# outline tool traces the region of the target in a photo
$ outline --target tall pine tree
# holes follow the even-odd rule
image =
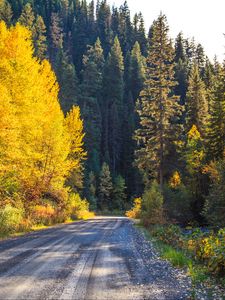
[[[189,79],[189,85],[187,95],[187,101],[186,106],[187,110],[186,115],[186,126],[187,132],[191,129],[193,125],[196,125],[198,130],[203,138],[205,137],[206,133],[207,122],[208,116],[208,107],[205,92],[205,87],[204,83],[200,77],[198,64],[195,63],[192,68],[191,71]]]
[[[210,159],[216,159],[223,158],[223,155],[225,147],[225,64],[222,69],[221,67],[216,77],[212,90],[212,97],[210,115],[209,130],[208,141],[209,153]]]
[[[105,159],[109,161],[113,174],[119,168],[120,164],[120,159],[122,143],[122,130],[123,108],[123,100],[124,80],[123,82],[124,68],[123,57],[122,52],[118,38],[116,37],[107,60],[104,73],[103,84],[104,89],[103,94],[102,110],[103,120],[103,128],[104,128],[102,144],[103,148],[103,154]]]
[[[136,152],[137,157],[136,161],[140,169],[144,170],[147,181],[151,175],[157,178],[162,190],[167,164],[167,160],[169,151],[178,137],[180,127],[178,123],[181,111],[178,97],[171,95],[172,90],[176,84],[174,80],[174,51],[168,36],[169,29],[165,15],[161,14],[154,23],[152,30],[151,46],[147,60],[147,66],[146,79],[143,90],[140,95],[140,101],[137,109],[140,119],[141,128],[136,131],[135,137],[140,148]]]
[[[102,96],[103,72],[104,60],[103,51],[101,47],[101,44],[98,38],[94,46],[89,48],[86,54],[83,59],[83,65],[81,91],[81,95],[79,101],[82,113],[84,120],[84,126],[86,134],[85,139],[85,145],[88,152],[88,158],[86,167],[88,172],[93,171],[97,175],[100,171],[100,163],[101,159],[100,155],[101,145],[102,120],[101,115],[100,104]]]
[[[103,163],[100,175],[99,183],[98,196],[98,208],[102,210],[108,209],[112,207],[111,198],[113,189],[112,180],[109,167],[106,163]]]

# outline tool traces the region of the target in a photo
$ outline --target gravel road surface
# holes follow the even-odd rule
[[[94,299],[99,300],[109,299],[124,300],[131,299],[170,300],[189,299],[188,295],[191,284],[189,279],[183,272],[172,268],[169,263],[159,259],[152,246],[134,226],[131,221],[125,218],[114,218],[101,217],[87,221],[58,226],[42,231],[32,233],[25,236],[0,242],[0,299],[65,299],[90,300]]]

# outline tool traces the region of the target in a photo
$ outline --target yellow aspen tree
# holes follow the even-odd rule
[[[65,126],[69,135],[70,145],[70,151],[68,159],[69,159],[70,163],[70,176],[68,182],[67,182],[70,187],[75,191],[80,188],[82,187],[83,179],[83,165],[82,163],[86,158],[87,153],[84,151],[83,144],[84,133],[83,130],[83,122],[81,119],[80,112],[80,108],[76,106],[73,106],[71,110],[67,115],[65,121]]]
[[[55,75],[47,61],[40,62],[33,56],[34,52],[31,39],[31,33],[25,28],[19,24],[7,30],[5,23],[1,21],[0,26],[0,84],[6,92],[5,93],[11,100],[7,102],[3,96],[0,101],[5,105],[1,108],[6,111],[10,110],[17,125],[17,139],[15,140],[16,148],[11,146],[13,157],[17,148],[16,167],[9,163],[7,168],[12,169],[16,168],[21,185],[28,200],[41,197],[41,194],[50,190],[56,190],[62,188],[71,168],[71,159],[69,156],[71,149],[70,135],[64,123],[64,116],[58,101],[58,97],[59,87]],[[4,126],[5,119],[1,118],[0,123],[0,127]],[[6,142],[6,137],[2,137]],[[9,107],[4,107],[8,104]]]
[[[15,166],[18,158],[18,142],[17,144],[18,136],[18,125],[14,116],[14,110],[12,104],[11,98],[7,90],[4,86],[0,85],[0,96],[1,94],[0,101],[0,194],[9,192],[6,190],[4,191],[5,184],[3,184],[6,178],[12,177],[11,178],[16,176],[15,170]],[[13,179],[16,180],[16,178]]]

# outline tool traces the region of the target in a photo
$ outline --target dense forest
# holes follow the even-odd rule
[[[0,192],[3,204],[23,196],[24,202],[40,204],[38,199],[46,199],[63,207],[67,192],[81,195],[89,201],[92,209],[124,211],[130,207],[134,198],[142,196],[148,211],[148,199],[153,197],[154,216],[160,220],[165,213],[168,218],[182,224],[198,222],[202,224],[225,225],[225,161],[224,157],[225,135],[225,66],[216,60],[209,60],[201,44],[186,38],[180,32],[174,42],[170,36],[166,17],[161,13],[148,30],[145,26],[142,14],[137,12],[132,19],[127,1],[120,7],[110,7],[106,0],[99,1],[73,0],[0,0],[0,7],[0,40],[0,76],[1,100],[0,114],[1,118],[0,147]],[[60,108],[57,103],[58,85]]]

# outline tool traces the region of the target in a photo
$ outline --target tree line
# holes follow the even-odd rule
[[[0,17],[9,26],[18,22],[30,30],[34,46],[34,54],[41,61],[45,58],[49,59],[57,77],[60,86],[59,97],[61,107],[65,116],[74,105],[79,105],[84,123],[84,145],[87,155],[84,167],[84,178],[76,178],[76,189],[89,199],[95,208],[117,208],[124,209],[132,198],[140,195],[150,188],[153,180],[158,182],[160,191],[164,197],[164,208],[169,216],[181,222],[188,222],[192,220],[212,222],[221,219],[224,214],[223,184],[224,118],[225,68],[215,59],[212,63],[207,57],[202,46],[191,39],[186,39],[181,32],[173,43],[170,37],[166,17],[162,14],[152,23],[147,36],[142,14],[137,12],[132,20],[126,0],[120,8],[110,6],[106,0],[98,1],[95,6],[94,1],[62,0],[31,1],[17,0],[3,0],[0,5]]]

